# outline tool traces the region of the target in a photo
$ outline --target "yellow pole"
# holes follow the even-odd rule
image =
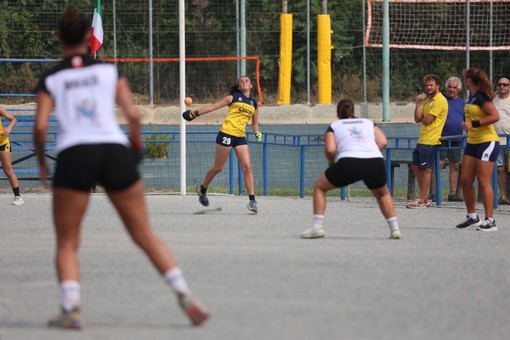
[[[278,95],[277,104],[290,104],[291,82],[292,56],[292,14],[281,13],[280,18],[280,53],[279,72]]]
[[[332,35],[330,16],[327,14],[320,14],[318,17],[318,26],[317,30],[318,34],[318,54],[317,58],[318,70],[318,104],[331,104],[332,100],[332,87],[331,64],[331,49],[333,48],[331,44],[331,33]]]

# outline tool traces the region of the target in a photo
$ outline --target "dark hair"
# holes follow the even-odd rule
[[[337,117],[340,119],[352,118],[355,117],[354,114],[354,103],[349,99],[344,99],[340,100],[337,106]]]
[[[239,92],[239,80],[242,78],[248,78],[250,81],[251,83],[251,78],[249,76],[245,75],[242,76],[237,79],[237,83],[229,87],[229,94],[231,95],[236,92]]]
[[[436,85],[440,85],[441,81],[439,77],[437,75],[433,74],[428,74],[423,77],[423,82],[425,83],[432,80],[435,81]]]
[[[468,68],[464,73],[464,77],[465,79],[469,78],[479,89],[479,91],[483,93],[492,100],[496,95],[493,90],[492,85],[486,73],[476,68]]]
[[[76,10],[72,9],[68,9],[62,16],[58,27],[60,38],[62,44],[68,47],[74,47],[82,43],[87,32],[89,28],[85,17],[82,13]]]

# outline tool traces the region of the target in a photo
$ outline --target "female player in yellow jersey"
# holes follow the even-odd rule
[[[0,160],[2,167],[3,171],[7,177],[10,185],[13,191],[15,197],[11,205],[21,206],[24,202],[20,195],[19,183],[17,178],[13,171],[12,164],[12,160],[11,145],[9,135],[12,129],[15,125],[17,121],[15,118],[2,107],[0,107],[0,115],[9,121],[8,126],[4,127],[0,123]]]
[[[262,134],[259,130],[258,121],[258,109],[256,100],[249,96],[252,88],[252,82],[247,76],[243,76],[238,79],[238,83],[230,87],[229,94],[217,102],[203,107],[195,111],[185,111],[182,116],[185,120],[190,121],[200,116],[229,105],[229,112],[222,125],[216,139],[216,149],[215,164],[210,168],[206,174],[202,184],[196,187],[196,191],[199,197],[199,202],[204,206],[209,206],[209,201],[206,193],[209,185],[217,174],[221,172],[232,148],[233,148],[240,163],[244,176],[245,183],[249,196],[248,209],[254,213],[258,212],[254,189],[254,183],[250,160],[250,155],[246,137],[246,127],[251,118],[251,125],[256,137],[257,141],[262,141]]]
[[[495,96],[491,83],[484,72],[475,68],[469,68],[464,75],[466,88],[471,92],[464,109],[465,117],[461,125],[463,129],[467,131],[467,141],[462,162],[461,180],[464,198],[468,214],[466,220],[456,226],[458,228],[477,227],[477,230],[488,231],[497,230],[495,221],[493,217],[493,204],[494,194],[491,182],[495,162],[499,154],[499,139],[493,124],[499,120],[499,115],[492,100]],[[480,220],[476,212],[476,195],[473,183],[476,177],[479,184],[485,211],[485,222]]]

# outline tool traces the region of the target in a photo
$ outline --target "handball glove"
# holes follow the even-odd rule
[[[260,131],[256,131],[254,134],[257,141],[260,142],[263,140],[263,135]]]
[[[196,111],[186,110],[182,115],[183,118],[188,121],[191,121],[199,116],[199,114],[197,110]]]

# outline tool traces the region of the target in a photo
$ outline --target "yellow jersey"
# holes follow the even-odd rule
[[[440,138],[446,121],[448,110],[448,103],[445,97],[439,92],[433,97],[429,97],[422,103],[421,112],[423,119],[429,115],[432,115],[436,117],[430,124],[426,125],[422,124],[420,128],[420,135],[417,143],[428,145],[437,145],[441,144]]]
[[[469,97],[464,109],[465,122],[483,119],[486,116],[481,107],[487,102],[492,100],[483,93],[478,92]],[[482,126],[477,128],[473,128],[468,131],[467,135],[467,143],[474,144],[479,144],[487,142],[495,141],[499,141],[499,139],[493,124]]]
[[[9,137],[7,136],[3,136],[3,127],[1,123],[0,126],[0,146],[1,146],[10,142]]]
[[[242,92],[236,92],[232,94],[233,98],[231,103],[229,105],[229,111],[220,129],[220,131],[226,134],[237,137],[245,137],[246,131],[246,127],[255,112],[257,108],[257,102],[252,97],[246,97]]]

